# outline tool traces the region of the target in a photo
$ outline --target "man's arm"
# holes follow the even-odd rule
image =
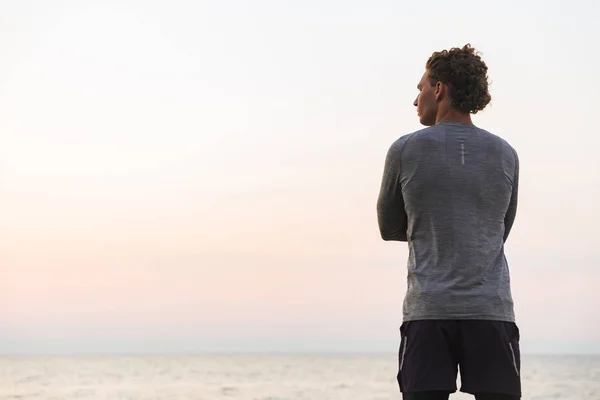
[[[382,239],[386,241],[407,241],[407,216],[405,212],[400,182],[401,166],[400,154],[404,141],[398,141],[392,145],[388,151],[385,162],[382,182],[377,203],[377,214],[379,227]]]
[[[512,227],[515,220],[517,210],[518,198],[519,176],[519,159],[517,153],[513,150],[515,158],[515,168],[513,184],[513,188],[510,202],[507,211],[505,215],[504,223],[505,227],[504,234],[504,242],[506,242]]]

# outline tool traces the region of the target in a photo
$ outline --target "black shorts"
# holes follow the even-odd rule
[[[401,392],[442,391],[455,392],[457,379],[458,368],[460,368],[461,392],[473,394],[484,393],[494,393],[521,396],[519,333],[517,325],[511,322],[478,320],[420,320],[404,322],[400,328],[401,340],[399,355],[399,369],[397,377]]]

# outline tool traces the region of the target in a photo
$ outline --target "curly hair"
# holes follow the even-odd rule
[[[451,106],[461,111],[475,114],[485,108],[491,100],[491,96],[488,90],[487,66],[480,56],[470,44],[466,44],[462,49],[457,47],[433,53],[426,63],[426,68],[429,72],[429,77],[433,86],[440,81],[448,86]]]

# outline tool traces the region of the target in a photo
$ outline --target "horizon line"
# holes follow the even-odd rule
[[[363,356],[392,355],[397,356],[397,351],[385,351],[381,350],[365,351],[339,351],[333,350],[325,351],[313,350],[315,351],[281,350],[264,351],[256,350],[233,350],[229,351],[179,351],[163,352],[141,351],[119,352],[108,351],[62,352],[0,352],[0,358],[9,357],[100,357],[104,356],[109,357],[134,357],[145,356],[168,357],[180,357],[241,356],[346,356]],[[582,352],[526,352],[521,352],[521,356],[532,356],[536,357],[547,356],[551,357],[586,356],[600,356],[600,351]]]

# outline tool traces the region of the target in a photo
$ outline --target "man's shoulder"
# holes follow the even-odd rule
[[[518,158],[517,152],[515,148],[505,139],[502,137],[487,130],[480,128],[478,128],[480,131],[487,135],[490,139],[499,143],[508,154],[514,155],[515,158]]]
[[[432,127],[425,127],[427,128],[420,129],[407,134],[404,134],[394,141],[390,147],[390,152],[394,152],[398,153],[401,152],[407,142],[416,137],[422,134],[432,130]]]

